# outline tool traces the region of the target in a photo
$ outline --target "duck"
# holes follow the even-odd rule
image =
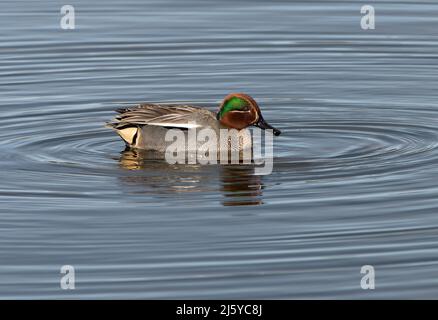
[[[238,148],[242,149],[251,148],[251,137],[248,131],[249,126],[254,126],[264,130],[270,129],[275,136],[280,136],[281,131],[268,124],[263,118],[259,105],[252,97],[244,93],[230,93],[221,101],[217,114],[203,107],[183,104],[177,105],[166,104],[144,103],[135,106],[115,110],[119,114],[106,125],[115,130],[125,143],[127,148],[131,148],[161,152],[165,152],[171,142],[166,139],[166,135],[170,129],[177,129],[187,132],[191,129],[199,130],[207,128],[211,129],[219,135],[220,129],[236,130],[241,139]],[[195,148],[199,148],[199,143],[195,143]]]

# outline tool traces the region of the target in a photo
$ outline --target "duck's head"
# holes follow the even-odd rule
[[[241,93],[231,93],[225,97],[220,106],[220,110],[217,114],[217,118],[221,124],[229,128],[240,130],[252,125],[264,129],[273,129],[273,134],[277,136],[281,134],[281,131],[268,124],[263,118],[259,107],[255,100],[248,95]]]

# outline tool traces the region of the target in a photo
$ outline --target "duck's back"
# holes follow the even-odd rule
[[[141,149],[165,152],[168,146],[174,142],[166,140],[166,135],[170,129],[180,129],[186,140],[188,129],[197,129],[210,128],[219,133],[219,124],[214,113],[206,109],[188,105],[141,104],[135,107],[119,109],[116,111],[120,114],[108,125],[116,130],[128,146]]]

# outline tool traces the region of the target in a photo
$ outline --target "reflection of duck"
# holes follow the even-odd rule
[[[248,130],[242,130],[250,126],[256,126],[262,129],[272,129],[275,136],[281,134],[280,130],[273,128],[263,118],[259,106],[253,98],[243,93],[234,93],[226,96],[220,106],[220,111],[216,114],[204,108],[185,105],[142,104],[135,107],[116,110],[120,113],[108,126],[115,129],[128,146],[146,150],[154,150],[164,152],[172,142],[165,139],[169,129],[197,130],[207,128],[212,129],[216,139],[217,150],[221,149],[220,138],[220,129],[237,129],[239,138],[242,142],[238,145],[228,146],[232,150],[237,149],[241,150],[250,149],[252,145]],[[203,144],[194,137],[187,145],[187,150],[193,151],[201,148]]]
[[[225,199],[223,202],[224,207],[225,206],[254,205],[258,205],[262,204],[262,193],[263,185],[261,180],[261,176],[254,174],[254,166],[250,165],[228,165],[221,167],[222,171],[221,173],[222,189]]]
[[[132,191],[136,193],[161,194],[169,194],[191,192],[205,193],[211,191],[216,192],[219,185],[219,190],[223,193],[224,199],[222,203],[225,206],[250,205],[257,205],[262,204],[262,193],[263,185],[260,176],[254,175],[254,165],[196,165],[180,164],[170,165],[162,159],[162,154],[143,150],[133,149],[126,149],[121,155],[119,162],[120,166],[125,169],[135,171],[121,178],[124,184],[130,187],[135,187]]]

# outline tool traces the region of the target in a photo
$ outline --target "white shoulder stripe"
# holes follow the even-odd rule
[[[170,127],[185,128],[189,129],[201,127],[201,126],[193,122],[194,123],[174,123],[168,122],[170,123],[160,122],[148,122],[147,125],[152,125],[166,127]]]

